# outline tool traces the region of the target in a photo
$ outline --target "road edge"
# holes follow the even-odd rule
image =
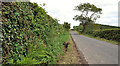
[[[88,63],[85,58],[83,54],[78,48],[76,45],[75,41],[73,39],[71,33],[70,35],[72,40],[75,45],[76,48],[79,55],[81,55],[78,57],[82,59],[82,63],[85,64],[87,65],[85,66],[89,66]]]

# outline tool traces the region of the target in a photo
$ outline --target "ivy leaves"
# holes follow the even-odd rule
[[[14,3],[10,2],[12,3],[2,3],[3,9],[2,7],[3,12],[3,16],[2,14],[3,20],[3,27],[2,25],[3,31],[3,43],[2,41],[3,47],[3,59],[5,60],[6,64],[13,63],[32,63],[30,62],[37,63],[55,63],[56,59],[61,52],[62,54],[62,44],[64,41],[64,39],[61,39],[65,37],[65,29],[61,26],[63,25],[58,24],[58,21],[49,16],[43,8],[38,6],[38,4],[34,3]],[[62,38],[58,40],[57,38]],[[63,37],[60,37],[61,36]]]

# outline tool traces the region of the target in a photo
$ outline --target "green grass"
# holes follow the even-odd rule
[[[70,43],[69,44],[67,50],[70,50],[71,48],[72,41],[71,40],[70,33],[68,37],[69,38],[66,42]]]
[[[69,44],[67,50],[64,54],[63,56],[62,54],[61,60],[58,60],[60,61],[56,64],[81,64],[83,62],[78,60],[82,60],[78,57],[79,55],[76,48],[74,43],[73,42],[71,37],[69,35],[69,40],[67,41]]]
[[[86,34],[81,34],[77,31],[74,31],[81,35],[85,35],[84,36],[92,38],[103,41],[114,44],[119,45],[120,45],[120,42],[115,41],[111,40],[109,40],[102,38],[98,37],[94,37],[90,35]]]
[[[119,45],[119,42],[111,40],[109,40],[102,38],[98,37],[94,37],[90,35],[86,34],[80,34],[91,38],[92,38],[103,41],[108,42],[114,44]]]
[[[81,34],[77,31],[74,31],[79,34]]]

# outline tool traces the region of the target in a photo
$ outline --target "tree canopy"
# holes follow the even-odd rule
[[[88,3],[84,3],[82,4],[78,4],[80,5],[76,6],[74,10],[80,11],[82,13],[79,15],[74,16],[73,20],[80,21],[82,24],[84,26],[89,23],[93,23],[98,19],[96,18],[100,18],[100,14],[102,14],[101,10],[102,12],[102,9],[101,8],[97,8],[95,5]]]
[[[70,28],[70,24],[68,22],[64,22],[64,23],[63,27],[66,28],[67,32]]]

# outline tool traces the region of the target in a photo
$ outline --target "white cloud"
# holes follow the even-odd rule
[[[73,10],[75,6],[79,5],[80,3],[84,3],[88,2],[95,5],[100,8],[102,8],[103,12],[102,10],[103,15],[102,13],[100,20],[99,18],[97,21],[98,22],[101,24],[111,25],[114,26],[118,26],[118,2],[120,1],[116,0],[29,0],[32,2],[37,2],[39,4],[46,3],[46,5],[45,9],[47,10],[48,14],[52,16],[54,18],[56,18],[61,21],[60,22],[62,25],[64,22],[65,21],[71,23],[71,27],[79,25],[79,22],[78,21],[74,21],[73,18],[77,13],[79,15],[80,13],[76,11]]]

